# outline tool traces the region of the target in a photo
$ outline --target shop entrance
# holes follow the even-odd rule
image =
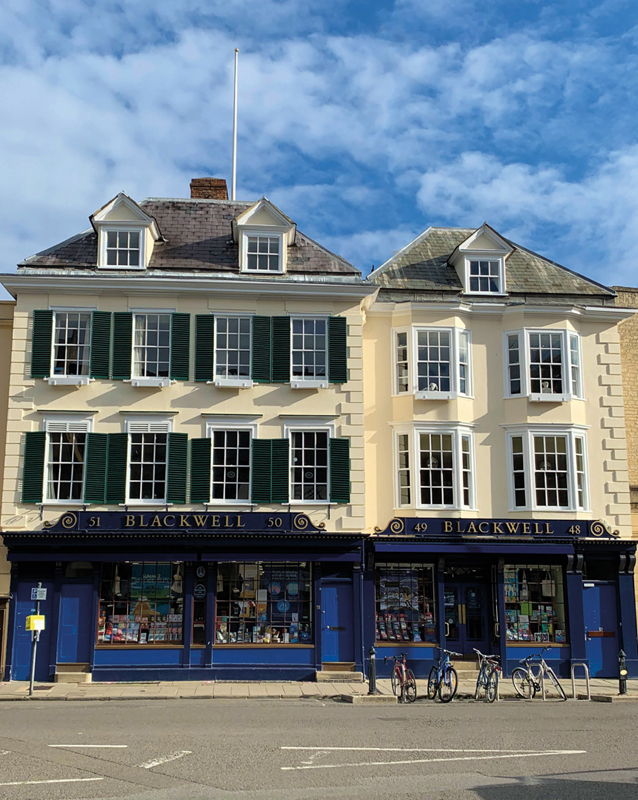
[[[446,643],[446,648],[458,652],[466,656],[474,656],[474,647],[485,654],[489,648],[487,586],[481,583],[467,582],[448,582],[446,579],[444,592]]]
[[[322,662],[354,662],[353,613],[353,588],[351,580],[329,580],[322,582],[321,593],[322,616],[321,635],[321,644]]]
[[[583,594],[586,643],[586,651],[591,677],[616,677],[618,673],[618,653],[620,649],[618,635],[616,599],[616,588],[614,584],[608,583],[597,583],[585,581]]]

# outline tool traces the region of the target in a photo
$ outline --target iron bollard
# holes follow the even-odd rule
[[[369,651],[370,662],[369,671],[369,686],[368,695],[373,695],[377,694],[376,683],[376,652],[374,647],[372,646]]]
[[[618,654],[619,662],[619,694],[623,695],[627,693],[627,672],[626,665],[625,661],[626,655],[622,649]]]

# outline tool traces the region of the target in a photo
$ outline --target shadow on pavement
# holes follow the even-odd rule
[[[613,800],[636,800],[638,796],[638,772],[635,767],[625,770],[614,770],[550,776],[531,776],[518,779],[517,783],[498,786],[475,787],[474,791],[477,797],[487,800],[510,800],[514,797],[518,800],[601,800],[601,798],[613,798]],[[601,780],[602,774],[606,779]]]

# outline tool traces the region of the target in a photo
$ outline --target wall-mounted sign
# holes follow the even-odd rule
[[[475,519],[405,518],[397,517],[390,521],[385,530],[375,529],[377,536],[413,536],[417,538],[444,537],[472,537],[476,536],[493,538],[522,537],[543,538],[550,537],[568,537],[619,538],[619,531],[614,531],[601,520],[594,521],[578,520],[553,520],[549,521],[509,519]]]
[[[302,513],[283,512],[274,514],[257,512],[238,513],[198,512],[120,512],[67,511],[54,523],[44,522],[44,528],[49,532],[77,531],[82,530],[90,534],[96,534],[112,531],[149,534],[176,531],[192,533],[204,533],[229,531],[233,533],[322,533],[326,527],[324,523],[314,525],[308,516]]]
[[[196,601],[203,601],[206,597],[206,587],[203,583],[199,583],[194,585],[193,596]]]
[[[204,578],[206,574],[206,569],[205,567],[200,565],[196,567],[196,577],[200,579]]]

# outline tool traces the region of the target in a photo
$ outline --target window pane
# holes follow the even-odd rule
[[[562,333],[530,333],[529,337],[530,353],[530,391],[535,394],[563,394]]]
[[[170,336],[171,314],[134,314],[134,376],[139,377],[169,377],[170,367]]]
[[[294,499],[311,501],[316,500],[328,500],[328,434],[324,431],[303,431],[293,433],[291,444],[291,482]]]
[[[292,376],[298,379],[320,379],[326,377],[327,347],[325,332],[326,326],[325,320],[309,319],[293,320],[292,353]]]
[[[47,491],[46,495],[48,500],[64,500],[80,502],[83,498],[86,433],[48,433]]]
[[[250,333],[251,325],[251,318],[237,318],[233,317],[227,318],[215,316],[216,333],[215,342],[215,374],[220,377],[227,378],[250,378],[250,371],[251,337]],[[239,335],[239,329],[246,332]]]
[[[77,375],[88,375],[90,362],[90,336],[91,314],[87,312],[55,312],[53,371],[54,375],[72,376]]]
[[[437,642],[436,627],[436,597],[434,579],[434,569],[432,565],[404,563],[382,564],[376,565],[375,576],[376,602],[376,642]]]
[[[419,330],[417,334],[417,370],[418,390],[423,391],[450,391],[451,387],[450,376],[451,372],[450,361],[450,331]]]
[[[250,431],[214,431],[212,459],[214,466],[212,474],[212,498],[222,500],[244,500],[249,498],[250,474]]]
[[[423,433],[419,435],[420,447],[420,482],[421,504],[429,506],[454,506],[454,456],[452,448],[452,435],[429,434]]]
[[[161,433],[130,434],[130,459],[129,500],[156,500],[164,502],[166,493],[166,453],[167,433]]]
[[[562,569],[559,565],[517,564],[505,564],[504,571],[506,630],[507,641],[542,642],[566,643],[567,639],[565,607],[565,596]]]
[[[565,453],[567,444],[565,436],[548,436],[536,435],[534,439],[534,475],[537,507],[558,507],[569,508],[568,475],[568,465]]]

